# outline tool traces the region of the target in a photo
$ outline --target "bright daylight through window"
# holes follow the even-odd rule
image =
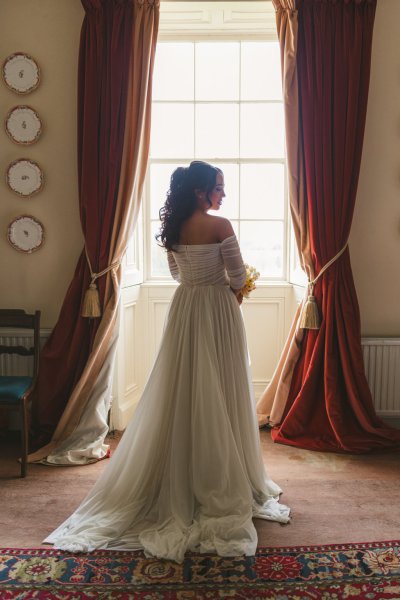
[[[170,278],[164,251],[158,247],[154,237],[159,228],[159,210],[164,201],[173,169],[180,165],[187,166],[192,159],[207,160],[224,171],[226,197],[219,214],[230,219],[237,234],[244,258],[258,269],[265,280],[286,280],[287,234],[287,207],[285,178],[284,131],[279,48],[278,41],[219,41],[160,41],[157,47],[153,85],[152,130],[148,183],[149,205],[147,224],[147,247],[150,251],[148,274],[151,279]]]

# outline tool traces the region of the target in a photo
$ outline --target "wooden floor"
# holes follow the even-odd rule
[[[288,526],[256,519],[260,545],[273,547],[392,540],[400,540],[400,452],[356,456],[306,451],[272,443],[268,431],[261,431],[261,439],[264,459],[269,474],[284,490],[281,501],[292,508],[292,521]],[[41,547],[43,539],[75,509],[87,493],[106,465],[108,460],[82,467],[51,467],[40,465],[31,465],[26,479],[19,478],[19,465],[14,461],[18,453],[18,445],[15,439],[2,439],[0,467],[0,547]],[[117,440],[109,439],[111,446],[115,447]]]

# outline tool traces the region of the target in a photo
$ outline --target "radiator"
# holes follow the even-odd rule
[[[33,361],[32,357],[26,357],[13,354],[0,354],[0,375],[24,375],[31,374],[33,367]],[[28,347],[33,346],[33,331],[15,330],[10,329],[10,330],[3,329],[0,336],[0,345],[20,345]],[[40,345],[43,346],[50,334],[50,330],[41,330],[40,335]]]
[[[400,418],[400,338],[363,338],[361,339],[365,371],[374,402],[375,409],[379,416],[391,418]]]
[[[33,358],[21,356],[13,354],[9,355],[5,354],[0,354],[0,375],[24,375],[31,374],[33,369]],[[33,330],[11,329],[2,329],[0,336],[0,345],[7,345],[11,343],[13,345],[22,345],[28,347],[33,346]],[[9,430],[20,430],[19,417],[17,411],[10,411],[7,422]],[[51,331],[52,330],[45,329],[40,331],[40,345],[42,348]]]

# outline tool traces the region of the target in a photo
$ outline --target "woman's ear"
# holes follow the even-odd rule
[[[199,189],[194,189],[195,194],[197,199],[200,200],[204,200],[205,196],[205,192],[203,190]]]

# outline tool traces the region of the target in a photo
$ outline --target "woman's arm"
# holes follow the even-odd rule
[[[168,263],[168,264],[171,275],[176,281],[180,282],[180,278],[179,269],[172,252],[173,251],[169,250],[167,251]]]
[[[227,273],[229,278],[230,286],[240,305],[243,299],[241,291],[246,281],[246,271],[241,254],[239,245],[231,224],[228,220],[224,219],[226,222],[224,225],[224,234],[221,243],[221,251]]]

